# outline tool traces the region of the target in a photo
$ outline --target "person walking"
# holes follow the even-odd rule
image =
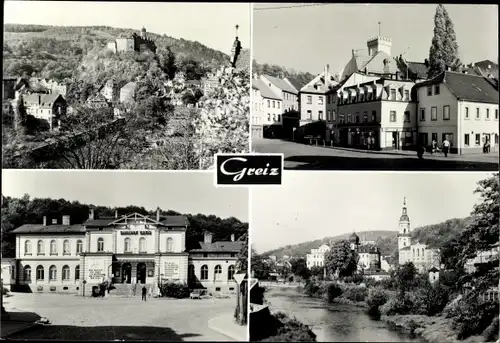
[[[485,141],[483,148],[483,153],[489,153],[490,151],[490,144],[489,139],[486,138]]]
[[[417,155],[420,161],[421,160],[423,159],[423,156],[425,152],[425,148],[424,144],[419,144],[417,148]]]
[[[147,301],[147,289],[145,285],[144,285],[142,289],[142,301]]]
[[[431,152],[432,154],[437,152],[438,149],[436,140],[432,140],[432,148]]]
[[[446,158],[449,152],[450,144],[450,143],[447,139],[446,137],[445,140],[443,142],[443,152],[445,156]]]

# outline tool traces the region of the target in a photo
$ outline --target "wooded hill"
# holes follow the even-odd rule
[[[412,241],[423,243],[435,248],[440,248],[450,239],[458,237],[458,234],[464,230],[469,224],[471,220],[468,216],[467,218],[454,218],[440,223],[414,228],[412,230]],[[284,247],[265,252],[264,256],[274,255],[279,258],[285,255],[297,257],[305,257],[311,250],[319,247],[320,245],[347,239],[353,233],[348,233],[293,245],[288,245]],[[391,255],[398,247],[397,231],[364,231],[356,232],[360,240],[375,241],[376,245],[380,248],[382,255]]]
[[[71,224],[80,224],[88,220],[89,208],[93,206],[95,217],[114,216],[116,209],[120,216],[136,212],[145,215],[156,217],[156,209],[147,210],[143,207],[132,206],[111,208],[111,207],[88,204],[83,204],[77,201],[70,202],[64,199],[36,198],[30,198],[28,194],[21,198],[3,197],[1,210],[2,240],[2,257],[14,257],[15,245],[14,235],[8,233],[24,224],[41,224],[44,215],[60,218],[64,215],[71,215]],[[203,231],[207,230],[213,233],[213,241],[230,240],[231,234],[235,234],[236,240],[248,232],[248,224],[233,217],[223,219],[214,215],[196,214],[186,214],[191,226],[186,233],[186,246],[187,250],[198,248],[199,242],[203,241]],[[180,215],[178,211],[162,209],[162,215]]]
[[[318,75],[314,75],[308,72],[303,72],[281,66],[277,65],[264,63],[265,64],[260,64],[255,60],[253,60],[253,68],[252,72],[260,75],[263,74],[279,78],[287,77],[292,78],[297,81],[300,87],[301,88],[314,79]]]

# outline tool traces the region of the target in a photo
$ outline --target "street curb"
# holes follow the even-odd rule
[[[9,334],[1,337],[3,339],[5,339],[14,334],[16,334],[22,332],[31,328],[38,324],[35,323],[30,323],[16,330],[11,331]]]
[[[247,337],[234,337],[237,336],[232,333],[228,333],[228,331],[223,328],[222,329],[212,323],[218,318],[216,317],[211,319],[210,319],[207,324],[208,327],[213,330],[217,332],[237,341],[247,341]]]

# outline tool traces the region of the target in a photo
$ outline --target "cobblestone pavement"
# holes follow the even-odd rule
[[[284,153],[285,169],[308,170],[390,170],[419,171],[423,170],[434,171],[498,171],[498,152],[492,152],[488,154],[453,155],[449,156],[425,154],[423,160],[418,159],[415,152],[408,151],[386,152],[378,152],[341,148],[333,148],[307,145],[280,140],[262,139],[252,140],[252,150],[261,153]]]
[[[116,297],[98,298],[78,297],[73,295],[13,293],[13,296],[5,300],[4,304],[7,311],[26,311],[33,312],[50,320],[51,324],[46,326],[37,326],[8,337],[15,339],[104,340],[154,340],[177,341],[228,341],[232,339],[209,328],[208,321],[222,313],[233,313],[236,299],[209,299],[201,300],[179,299],[159,299],[151,298],[146,302],[141,301],[141,297],[127,298]]]

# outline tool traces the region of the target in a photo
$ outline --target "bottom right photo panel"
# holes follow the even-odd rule
[[[369,342],[485,342],[498,340],[499,324],[499,175],[491,173],[346,173],[318,172],[308,173],[291,171],[283,174],[283,186],[251,189],[251,274],[249,326],[250,341]]]

